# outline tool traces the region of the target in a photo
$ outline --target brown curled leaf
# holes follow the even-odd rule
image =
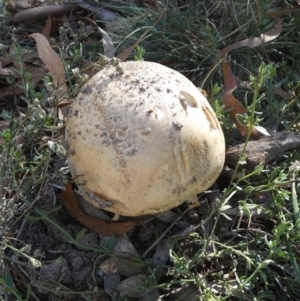
[[[35,33],[28,36],[32,38],[36,41],[39,56],[45,65],[48,69],[53,79],[54,84],[56,88],[61,88],[62,92],[66,92],[67,90],[66,80],[65,75],[65,71],[61,60],[57,53],[53,50],[49,43],[49,42],[45,36],[39,33]]]
[[[133,228],[136,222],[132,221],[119,223],[107,223],[95,217],[85,214],[81,209],[77,201],[75,192],[74,192],[72,187],[72,183],[69,182],[61,193],[61,197],[63,202],[63,204],[68,211],[82,224],[92,230],[104,236],[118,236],[123,234],[127,232]]]
[[[242,115],[247,113],[246,109],[232,94],[237,87],[237,81],[227,61],[224,58],[223,63],[224,82],[225,90],[222,99],[224,105],[226,110],[228,110],[230,115],[234,121],[236,125],[238,130],[242,136],[246,136],[250,130],[247,126],[243,125],[239,122],[237,118],[237,113]],[[257,139],[261,136],[260,132],[253,128],[251,134],[251,138]]]
[[[49,15],[45,25],[43,29],[42,34],[49,40],[50,35],[51,31],[52,23],[52,19],[50,15]]]
[[[35,33],[28,36],[32,37],[36,41],[38,53],[40,58],[48,69],[52,77],[54,85],[57,89],[60,89],[60,93],[59,96],[63,96],[63,94],[67,92],[67,88],[65,72],[62,62],[60,58],[57,53],[53,50],[46,37],[43,34]],[[58,108],[58,117],[62,120],[65,118],[60,108]],[[66,101],[64,98],[61,102]]]
[[[230,115],[236,124],[237,128],[239,131],[243,136],[247,135],[248,131],[248,127],[245,126],[239,123],[237,118],[236,115],[239,114],[243,114],[248,113],[246,109],[232,94],[237,87],[237,81],[231,70],[230,66],[226,60],[223,60],[223,67],[224,79],[225,89],[222,100],[226,110],[228,110]]]
[[[273,40],[277,38],[281,32],[282,28],[282,22],[279,18],[272,28],[264,33],[262,33],[259,37],[249,38],[243,40],[229,45],[222,50],[219,55],[222,58],[226,57],[226,55],[229,51],[243,47],[255,48],[256,47],[262,44],[264,44]]]

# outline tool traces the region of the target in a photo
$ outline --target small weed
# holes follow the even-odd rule
[[[136,48],[136,55],[134,56],[134,60],[137,61],[142,61],[144,60],[145,50],[143,47],[138,45]]]

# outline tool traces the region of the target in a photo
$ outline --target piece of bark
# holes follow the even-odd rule
[[[300,149],[300,134],[293,132],[287,131],[284,131],[273,134],[271,137],[263,137],[262,139],[248,142],[243,156],[246,157],[246,165],[245,167],[249,170],[253,170],[259,163],[267,164],[277,160],[282,156],[283,156],[285,152],[296,149]],[[244,147],[244,144],[240,144],[230,148],[226,152],[226,156],[225,163],[230,167],[235,167],[238,161]]]
[[[23,10],[20,11],[15,14],[11,17],[11,21],[16,23],[23,22],[31,22],[34,20],[40,20],[47,19],[49,15],[50,16],[55,17],[70,13],[71,12],[76,11],[79,9],[78,5],[74,4],[65,4],[61,5],[52,5],[36,7]]]

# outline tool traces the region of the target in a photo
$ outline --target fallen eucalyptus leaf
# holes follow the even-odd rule
[[[113,223],[110,224],[105,222],[100,219],[90,216],[84,213],[79,206],[77,201],[75,192],[74,192],[72,187],[72,183],[68,183],[65,190],[61,191],[61,196],[63,204],[68,211],[81,223],[87,227],[95,231],[101,235],[108,236],[117,236],[127,232],[134,226],[135,222]]]

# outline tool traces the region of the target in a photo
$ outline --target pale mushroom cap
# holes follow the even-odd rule
[[[192,196],[202,192],[213,184],[222,170],[225,154],[225,143],[222,130],[214,112],[203,94],[185,77],[179,73],[162,65],[149,62],[127,62],[119,64],[124,72],[120,72],[114,67],[108,66],[99,72],[84,86],[72,105],[66,123],[66,140],[68,148],[68,162],[73,176],[77,183],[83,183],[85,190],[89,192],[91,197],[88,201],[96,206],[124,216],[137,216],[147,214],[153,214],[176,207]]]

